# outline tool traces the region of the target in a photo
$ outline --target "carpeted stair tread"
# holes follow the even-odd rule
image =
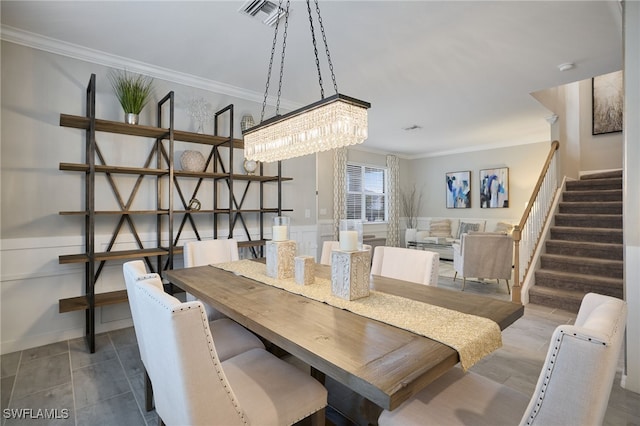
[[[607,228],[618,229],[622,228],[623,219],[621,214],[575,214],[559,213],[555,215],[555,225],[559,226],[595,228]]]
[[[623,289],[623,278],[617,278],[601,277],[588,274],[583,274],[557,271],[553,270],[540,269],[535,272],[536,285],[533,287],[545,287],[560,288],[583,291],[586,293],[592,291],[617,297],[622,297]]]
[[[568,255],[579,256],[590,258],[610,259],[623,261],[623,244],[600,243],[594,242],[573,241],[563,240],[548,240],[546,243],[546,254]]]
[[[605,178],[622,178],[623,174],[623,169],[617,170],[612,170],[604,172],[597,172],[593,173],[585,174],[580,177],[580,180],[602,179]]]
[[[577,313],[579,309],[581,302],[584,297],[585,293],[574,290],[567,290],[534,286],[534,287],[529,290],[529,302],[532,303],[555,308],[563,309],[568,311]]]
[[[571,273],[584,274],[612,278],[623,278],[623,260],[618,260],[591,258],[552,254],[541,254],[541,265],[542,269]]]
[[[571,191],[591,190],[598,189],[618,189],[622,188],[622,178],[605,178],[603,179],[590,179],[570,181],[566,181],[566,190]]]
[[[559,213],[572,214],[622,214],[623,205],[622,201],[591,202],[569,202],[563,201],[559,203]]]
[[[572,191],[564,191],[562,202],[571,202],[590,201],[594,202],[617,201],[623,201],[623,193],[622,189],[611,189],[607,190],[594,190]]]
[[[623,244],[623,236],[622,229],[594,228],[569,227],[557,226],[551,226],[550,231],[552,240],[559,240],[576,241],[589,242],[604,243]]]

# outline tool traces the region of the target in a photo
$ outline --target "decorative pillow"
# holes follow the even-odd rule
[[[472,231],[480,231],[480,227],[481,223],[471,223],[461,222],[458,231],[457,239],[461,238],[461,234],[468,233]]]
[[[513,229],[513,225],[505,222],[498,222],[496,225],[494,232],[507,234],[509,235],[512,233]]]
[[[451,224],[449,219],[442,219],[438,220],[432,220],[430,224],[430,237],[451,237]]]

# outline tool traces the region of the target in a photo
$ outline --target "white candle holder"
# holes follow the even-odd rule
[[[354,300],[369,296],[370,264],[370,256],[368,252],[363,250],[346,252],[341,250],[333,250],[331,264],[332,276],[332,294],[346,300]]]
[[[285,241],[289,240],[290,218],[285,216],[278,216],[274,217],[272,229],[272,241]]]
[[[266,241],[266,272],[268,277],[279,279],[286,279],[293,278],[294,274],[294,259],[297,247],[296,242],[288,240],[289,241]]]
[[[362,221],[360,220],[342,219],[344,220],[340,220],[339,235],[339,249],[346,252],[352,252],[362,250],[363,244],[363,232]]]
[[[297,284],[302,285],[309,285],[315,283],[315,258],[312,256],[296,256],[294,261],[295,263],[295,280]]]

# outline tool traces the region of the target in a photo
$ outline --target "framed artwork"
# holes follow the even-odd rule
[[[471,193],[470,189],[471,185],[471,171],[460,171],[458,172],[446,172],[446,208],[471,208]]]
[[[509,207],[508,194],[508,168],[502,168],[488,169],[480,170],[479,174],[480,180],[480,208],[505,208]]]
[[[618,132],[622,131],[623,127],[623,71],[614,72],[592,78],[592,134],[594,135]]]

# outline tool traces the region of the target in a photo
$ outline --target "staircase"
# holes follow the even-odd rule
[[[580,180],[567,182],[550,234],[550,238],[546,241],[545,254],[541,254],[541,267],[535,273],[535,285],[529,290],[529,299],[531,303],[577,312],[584,295],[590,291],[621,298],[623,293],[622,171],[615,171],[582,176]]]

